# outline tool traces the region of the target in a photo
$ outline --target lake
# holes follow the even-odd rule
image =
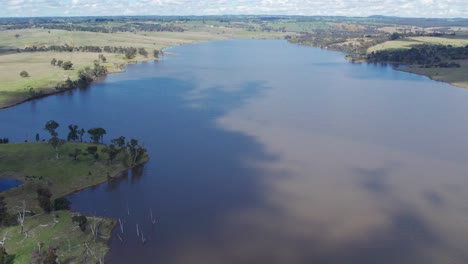
[[[117,238],[120,228],[115,228],[108,263],[212,264],[247,263],[265,264],[286,263],[468,263],[468,114],[468,91],[416,75],[396,71],[388,66],[348,63],[342,53],[290,44],[282,40],[240,40],[236,39],[175,47],[166,50],[174,54],[164,56],[163,60],[127,66],[125,73],[114,74],[86,89],[80,89],[29,102],[0,111],[0,131],[12,141],[34,140],[36,133],[46,136],[43,126],[50,118],[60,123],[59,135],[65,137],[69,123],[86,128],[100,126],[108,130],[105,141],[122,135],[137,138],[148,149],[151,159],[145,166],[134,169],[115,180],[70,196],[73,210],[90,214],[120,218],[124,223],[123,243]],[[136,234],[137,224],[147,240],[144,245]],[[150,211],[155,218],[154,225],[150,219]]]

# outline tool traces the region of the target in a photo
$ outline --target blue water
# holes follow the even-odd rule
[[[116,238],[119,228],[115,230],[108,259],[109,263],[268,263],[439,263],[468,262],[468,178],[465,174],[468,170],[468,91],[423,77],[396,71],[387,66],[347,63],[342,53],[294,45],[278,40],[230,40],[175,47],[167,50],[174,54],[165,56],[163,60],[128,66],[125,73],[114,74],[88,88],[40,99],[0,111],[0,131],[14,141],[32,140],[36,133],[46,136],[43,126],[47,120],[54,119],[60,123],[59,135],[64,136],[69,123],[86,128],[100,126],[107,130],[106,140],[122,135],[139,139],[149,151],[151,159],[144,167],[135,169],[117,180],[70,196],[73,210],[122,219],[125,223],[124,244]],[[148,241],[143,245],[136,235],[137,223]],[[150,209],[156,221],[154,225],[150,220]]]
[[[22,182],[17,180],[5,178],[1,179],[0,180],[0,192],[2,192],[19,186],[23,184]]]

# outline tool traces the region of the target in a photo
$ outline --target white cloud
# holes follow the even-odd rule
[[[468,5],[465,0],[216,0],[206,1],[184,0],[0,0],[0,16],[4,17],[13,16],[53,16],[72,15],[76,16],[99,15],[120,15],[124,14],[145,15],[210,15],[233,14],[273,14],[296,15],[333,15],[354,16],[385,15],[415,17],[468,17]]]

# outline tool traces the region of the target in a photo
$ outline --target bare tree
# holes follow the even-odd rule
[[[4,234],[3,238],[0,242],[0,247],[3,247],[4,249],[7,239],[8,241],[8,234],[9,230],[6,230],[5,234]]]
[[[21,228],[20,229],[20,234],[24,234],[24,224],[26,213],[29,211],[26,211],[26,204],[24,200],[23,200],[21,205],[19,207],[18,205],[17,211],[18,215],[17,216],[17,221]]]

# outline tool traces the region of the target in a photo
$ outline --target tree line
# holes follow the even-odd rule
[[[137,52],[143,56],[147,57],[149,53],[142,47],[138,48],[132,47],[123,47],[103,46],[105,47],[97,46],[90,46],[92,45],[73,47],[67,44],[62,45],[36,46],[25,47],[24,49],[17,48],[17,52],[46,52],[50,51],[57,52],[89,52],[100,53],[104,52],[108,53],[125,54],[128,58],[127,54],[131,54],[136,55]],[[159,50],[153,50],[153,55],[156,59],[159,54]]]
[[[449,68],[460,67],[460,65],[452,60],[461,60],[468,59],[468,44],[464,47],[455,47],[451,46],[422,44],[423,45],[416,45],[409,49],[382,50],[368,54],[367,59],[368,62],[386,62],[408,64],[416,64],[421,65],[424,67],[434,67]]]

